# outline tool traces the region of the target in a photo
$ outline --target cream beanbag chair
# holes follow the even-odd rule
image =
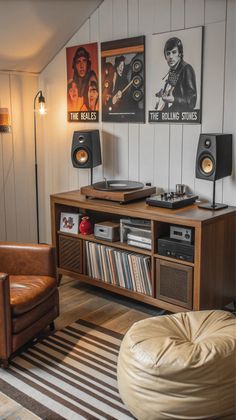
[[[118,386],[121,397],[133,415],[139,420],[186,419],[225,419],[230,420],[236,419],[236,317],[226,311],[214,310],[212,311],[196,311],[149,318],[135,323],[126,334],[121,345],[118,361]]]

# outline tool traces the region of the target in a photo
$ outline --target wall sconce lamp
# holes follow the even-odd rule
[[[9,114],[8,108],[0,108],[0,133],[9,133],[10,131],[10,129]]]
[[[36,111],[37,111],[42,115],[46,114],[45,103],[45,99],[43,95],[41,90],[39,91],[38,91],[34,99],[34,141],[35,161],[35,179],[36,199],[36,210],[37,230],[37,241],[39,244],[39,206],[38,187],[38,172],[37,151],[37,141],[36,120]],[[37,110],[36,108],[36,101],[38,97],[38,103],[39,105]]]

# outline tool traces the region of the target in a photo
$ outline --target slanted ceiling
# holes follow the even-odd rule
[[[80,27],[99,5],[103,0],[0,0],[0,70],[21,71],[27,72],[40,73]]]

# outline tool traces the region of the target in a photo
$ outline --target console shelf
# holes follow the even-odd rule
[[[173,312],[207,309],[222,308],[235,299],[236,263],[235,259],[236,243],[236,207],[230,207],[214,212],[198,208],[196,203],[177,210],[149,206],[142,200],[122,205],[116,202],[96,199],[88,199],[77,190],[64,193],[51,195],[52,242],[57,252],[57,272],[59,276],[66,275],[118,294]],[[151,222],[151,250],[129,245],[125,242],[109,242],[103,239],[98,239],[91,235],[74,234],[60,231],[60,225],[61,213],[77,213],[88,215],[94,223],[102,221],[113,220],[117,222],[122,218],[135,218]],[[176,257],[158,254],[158,239],[168,237],[172,225],[191,228],[194,234],[193,252],[194,254],[193,263]],[[104,279],[92,277],[90,273],[100,275]],[[108,275],[105,269],[109,265]],[[108,252],[114,253],[112,258]],[[89,263],[88,257],[93,261]]]
[[[181,263],[188,266],[194,267],[194,263],[186,261],[181,260],[181,261],[177,259],[161,255],[157,254],[154,254],[154,257],[160,259],[172,262],[175,262],[179,264]]]
[[[72,237],[76,237],[85,241],[88,241],[101,244],[104,245],[109,246],[109,244],[113,247],[118,249],[122,249],[128,251],[139,253],[146,255],[152,255],[152,252],[148,250],[128,245],[119,241],[114,242],[110,242],[98,239],[92,234],[88,235],[76,234],[70,234],[59,231],[56,233],[59,235],[69,236]]]

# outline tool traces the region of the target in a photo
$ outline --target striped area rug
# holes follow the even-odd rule
[[[117,358],[121,341],[122,335],[107,329],[82,320],[78,321],[39,342],[20,355],[14,358],[7,370],[0,369],[0,391],[22,405],[41,419],[54,420],[67,419],[71,420],[84,419],[113,419],[124,420],[133,418],[121,401],[117,388],[116,373]]]

